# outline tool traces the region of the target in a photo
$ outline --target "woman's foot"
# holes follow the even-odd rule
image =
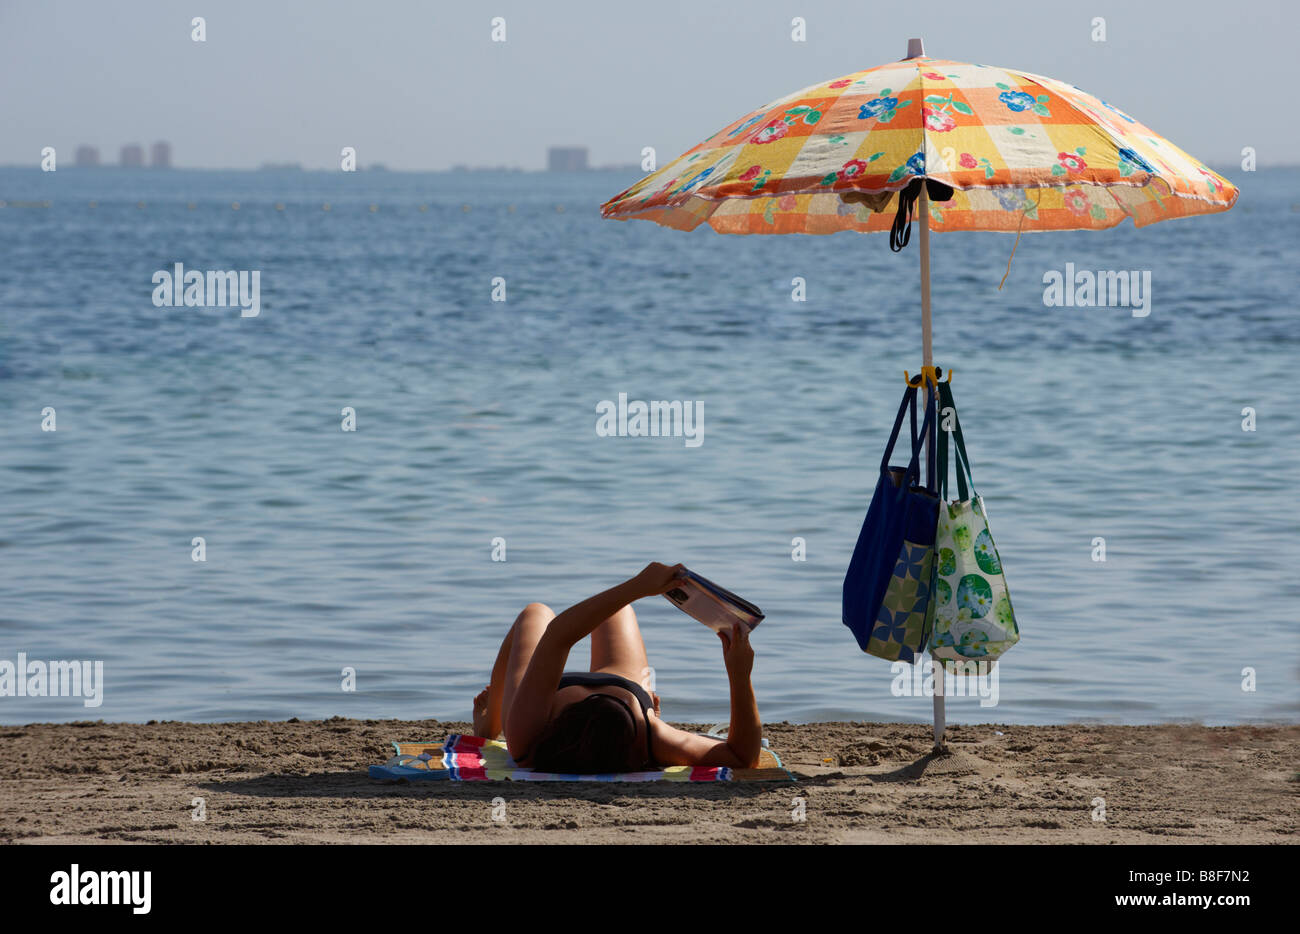
[[[490,721],[488,707],[488,702],[490,687],[485,687],[473,700],[473,713],[472,718],[475,735],[491,739],[495,738]]]

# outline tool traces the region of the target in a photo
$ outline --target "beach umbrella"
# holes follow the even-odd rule
[[[722,234],[771,234],[891,231],[891,248],[906,246],[914,218],[919,224],[923,375],[932,392],[936,378],[931,343],[929,233],[974,230],[1017,232],[1110,228],[1130,217],[1136,227],[1168,219],[1228,210],[1239,195],[1233,184],[1117,107],[1069,83],[1013,69],[926,57],[921,39],[910,39],[907,58],[818,83],[744,115],[601,205],[604,218],[638,218],[689,231],[703,224]],[[936,748],[943,746],[944,716],[942,693],[934,698]]]

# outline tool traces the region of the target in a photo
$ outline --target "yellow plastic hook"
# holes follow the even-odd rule
[[[932,385],[936,390],[943,371],[941,367],[933,366],[923,366],[920,373],[914,378],[905,369],[905,377],[907,385],[919,388]],[[946,382],[950,383],[953,369],[949,368],[946,372]]]

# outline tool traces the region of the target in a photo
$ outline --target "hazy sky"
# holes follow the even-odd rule
[[[0,164],[37,164],[42,146],[53,146],[68,164],[78,143],[97,144],[105,162],[116,162],[123,143],[169,140],[179,167],[256,167],[267,161],[296,161],[312,168],[337,167],[341,147],[354,146],[361,164],[380,162],[401,169],[442,169],[458,163],[543,167],[548,144],[587,144],[595,164],[639,162],[642,146],[655,145],[662,163],[750,110],[809,84],[905,56],[908,36],[923,36],[930,56],[1017,68],[1074,83],[1125,110],[1204,161],[1237,163],[1243,146],[1255,147],[1260,165],[1300,163],[1300,138],[1291,91],[1300,13],[1294,0],[1211,0],[982,2],[939,0],[911,3],[750,0],[743,2],[623,2],[619,0],[490,0],[486,2],[179,0],[0,0]],[[206,17],[207,42],[191,41],[192,17]],[[506,18],[507,42],[491,42],[492,17]],[[807,42],[790,41],[792,18],[807,20]],[[1105,17],[1108,41],[1092,41],[1092,18]]]

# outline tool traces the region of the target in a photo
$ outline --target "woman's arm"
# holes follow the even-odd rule
[[[735,624],[729,639],[724,633],[718,633],[724,644],[724,660],[730,687],[730,722],[727,745],[742,763],[742,767],[753,767],[757,763],[761,746],[761,722],[751,681],[753,658],[748,629],[743,625]]]
[[[663,593],[681,583],[682,565],[671,567],[653,562],[635,577],[585,600],[562,612],[550,622],[539,641],[508,710],[505,731],[510,754],[518,761],[529,752],[535,739],[549,720],[552,702],[571,647],[597,628],[601,622],[637,599]]]
[[[719,632],[724,646],[724,658],[730,686],[730,726],[726,740],[702,736],[674,728],[661,721],[657,722],[653,741],[656,760],[665,765],[723,766],[733,768],[756,767],[761,749],[761,722],[750,678],[753,660],[753,653],[745,626],[735,625],[730,638]]]

